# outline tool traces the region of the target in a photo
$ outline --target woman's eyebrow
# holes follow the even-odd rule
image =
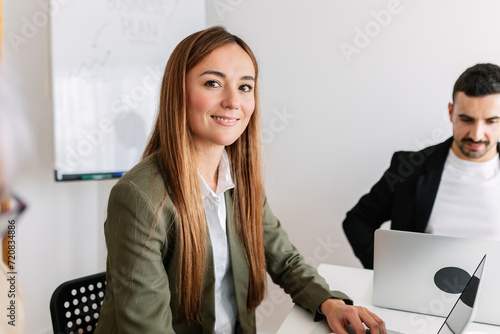
[[[218,77],[224,78],[227,76],[223,73],[218,71],[212,70],[207,70],[200,74],[200,76],[207,75],[207,74],[219,76]]]
[[[226,75],[223,73],[219,71],[213,70],[207,70],[200,74],[200,77],[207,74],[212,75],[214,75],[222,78],[226,78]],[[255,79],[253,76],[249,75],[245,75],[240,78],[242,80],[248,80],[255,81]]]
[[[248,80],[255,81],[255,78],[253,76],[247,75],[249,76],[245,76],[241,77],[241,80]]]

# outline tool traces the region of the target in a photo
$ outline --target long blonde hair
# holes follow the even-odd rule
[[[165,163],[167,192],[176,208],[178,220],[177,231],[177,244],[180,250],[180,269],[178,273],[179,320],[189,322],[201,322],[201,304],[204,272],[206,263],[207,229],[202,201],[195,154],[191,132],[187,123],[186,90],[186,73],[216,49],[229,43],[236,43],[249,55],[253,62],[255,70],[255,109],[247,127],[240,137],[231,145],[226,148],[230,161],[232,177],[235,185],[233,197],[233,207],[239,236],[246,252],[246,257],[249,268],[249,280],[247,309],[255,309],[264,297],[266,268],[263,237],[263,214],[264,192],[261,167],[261,152],[260,115],[257,84],[258,69],[256,59],[251,50],[244,41],[228,32],[222,27],[216,26],[193,34],[184,39],[173,51],[167,63],[162,83],[158,115],[154,129],[143,155],[143,159],[157,152]]]

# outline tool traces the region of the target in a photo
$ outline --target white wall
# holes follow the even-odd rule
[[[497,18],[500,8],[499,1],[431,0],[309,1],[207,0],[209,24],[222,23],[232,32],[241,36],[250,44],[260,61],[261,99],[265,126],[267,187],[270,203],[297,246],[313,265],[320,262],[359,266],[345,238],[340,226],[345,214],[381,175],[388,165],[391,154],[398,149],[418,149],[444,138],[451,133],[445,111],[454,81],[464,69],[478,62],[500,63],[500,22]],[[42,21],[46,0],[3,1],[7,65],[17,76],[19,90],[24,98],[35,140],[35,152],[17,185],[17,192],[29,202],[30,208],[20,222],[18,234],[19,277],[27,302],[27,333],[51,333],[48,305],[51,293],[59,283],[72,278],[104,270],[105,252],[102,229],[108,192],[115,181],[98,181],[59,183],[53,181],[53,143],[49,69],[48,26]],[[257,316],[263,332],[273,333],[292,305],[273,288]],[[344,42],[358,47],[358,52],[346,57],[339,46]],[[373,29],[369,41],[358,36],[357,30]],[[9,32],[25,38],[16,46],[9,39]],[[394,11],[390,18],[379,13],[388,7]],[[32,31],[26,30],[27,22],[39,22]],[[384,25],[376,25],[377,14]]]

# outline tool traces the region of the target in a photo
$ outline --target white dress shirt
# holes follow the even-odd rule
[[[214,333],[219,334],[234,334],[235,328],[237,317],[237,308],[233,275],[229,254],[228,241],[226,230],[226,208],[224,191],[235,187],[231,177],[229,161],[226,151],[224,150],[219,164],[218,173],[217,191],[215,192],[210,188],[200,174],[201,191],[205,214],[209,229],[210,239],[212,244],[215,279],[215,302],[216,320]]]
[[[498,154],[491,160],[484,162],[474,162],[461,159],[450,149],[443,171],[440,183],[426,232],[450,236],[495,240],[500,241],[500,160]]]

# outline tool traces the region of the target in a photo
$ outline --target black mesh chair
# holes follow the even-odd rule
[[[53,293],[50,302],[50,309],[53,329],[55,334],[74,334],[93,333],[98,321],[101,305],[104,298],[106,282],[105,272],[100,273],[76,279],[62,283]]]

